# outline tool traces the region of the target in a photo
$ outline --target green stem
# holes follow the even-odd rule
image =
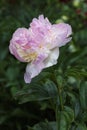
[[[57,90],[58,88],[58,95],[60,103],[60,111],[64,110],[63,109],[63,105],[62,94],[62,88],[58,86],[60,85],[56,84],[58,85]],[[59,119],[58,111],[59,107],[58,109],[58,102],[56,105],[56,110],[55,115],[56,113],[56,118],[57,130],[59,130],[59,125],[58,127]],[[58,100],[58,99],[57,98],[57,100]],[[57,102],[57,101],[56,100],[56,102]]]
[[[57,124],[57,130],[59,130],[59,125],[58,125],[59,124],[59,119],[60,117],[59,117],[59,114],[58,115],[59,111],[63,111],[64,106],[63,106],[62,93],[63,91],[62,90],[61,84],[59,84],[57,80],[55,80],[56,78],[54,74],[54,80],[57,86],[57,90],[58,90],[58,96],[56,100],[55,116],[56,116],[56,124]],[[58,98],[59,98],[59,102],[60,102],[60,109],[59,109],[59,105],[58,105]],[[59,111],[58,110],[59,110]]]
[[[56,111],[55,109],[56,118],[56,122],[57,130],[59,130],[58,127],[58,105],[56,105]]]
[[[60,87],[58,87],[58,92],[60,104],[60,109],[63,110],[63,103],[61,93],[62,95],[62,91]]]

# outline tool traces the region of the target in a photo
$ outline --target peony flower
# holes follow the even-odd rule
[[[22,62],[27,62],[28,64],[26,68],[26,71],[24,75],[24,79],[26,83],[30,83],[32,78],[33,78],[39,74],[43,69],[54,65],[57,63],[57,60],[59,56],[59,47],[63,46],[71,40],[71,37],[68,37],[72,34],[72,30],[70,25],[63,23],[55,24],[51,24],[47,18],[43,18],[45,17],[42,15],[40,15],[38,19],[34,18],[30,24],[30,26],[28,29],[24,28],[18,28],[14,33],[10,42],[9,49],[11,53],[12,54],[19,60]]]

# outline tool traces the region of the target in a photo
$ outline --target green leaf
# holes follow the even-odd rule
[[[32,128],[34,129],[27,129],[30,130],[57,130],[56,126],[56,122],[42,122],[38,124],[37,124]]]
[[[65,106],[63,111],[58,111],[58,115],[57,113],[58,118],[57,122],[58,130],[69,130],[70,127],[72,122],[73,122],[74,118],[74,114],[73,110],[69,107]]]
[[[55,82],[53,82],[49,80],[43,85],[34,85],[22,90],[17,92],[15,96],[17,99],[18,97],[19,103],[23,103],[31,101],[39,101],[46,100],[54,98],[58,97],[57,96],[57,88],[55,84],[53,83]]]
[[[67,121],[71,123],[72,122],[74,121],[74,113],[73,109],[69,108],[71,107],[65,106],[64,109],[67,114]]]
[[[74,114],[75,118],[76,118],[80,112],[81,106],[80,107],[80,102],[78,98],[78,95],[76,93],[70,92],[72,93],[68,92],[67,91],[67,96],[70,96],[68,98],[70,99],[70,103],[71,105],[74,109],[74,112],[75,116]]]
[[[65,117],[63,112],[58,112],[58,123],[57,121],[58,125],[58,129],[61,130],[62,129],[63,130],[67,130],[67,124],[66,117]]]
[[[80,96],[80,100],[81,106],[82,108],[87,110],[87,80],[86,82],[82,82],[80,86],[79,92]]]
[[[75,68],[68,68],[66,72],[65,71],[65,75],[72,76],[76,78],[77,79],[85,77],[87,77],[87,72],[86,71],[81,69],[82,68],[78,68],[74,67]]]
[[[78,124],[78,128],[77,126],[76,130],[87,130],[87,128],[85,124]]]

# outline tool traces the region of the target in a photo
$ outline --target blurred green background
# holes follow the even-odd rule
[[[48,121],[49,122],[55,124],[55,112],[54,108],[55,104],[54,97],[56,89],[54,90],[57,81],[58,86],[62,86],[62,93],[63,105],[69,107],[71,111],[71,117],[67,116],[67,118],[62,119],[69,125],[64,129],[60,127],[60,130],[87,130],[87,72],[87,0],[0,0],[0,130],[56,130],[56,128],[50,128]],[[14,31],[19,27],[26,27],[28,28],[31,21],[33,17],[37,17],[41,14],[45,14],[43,15],[48,18],[52,23],[58,23],[62,22],[69,23],[72,27],[73,30],[72,41],[64,47],[60,48],[60,56],[58,60],[58,64],[57,65],[44,70],[39,76],[33,79],[31,84],[28,85],[24,83],[23,76],[25,71],[26,63],[21,63],[10,54],[8,49],[10,40]],[[46,122],[36,126],[34,125],[40,122]],[[61,105],[59,101],[58,106],[61,111]],[[49,85],[49,90],[47,89]],[[44,92],[49,94],[44,94]],[[36,90],[36,92],[32,91]],[[55,79],[54,77],[55,74]]]

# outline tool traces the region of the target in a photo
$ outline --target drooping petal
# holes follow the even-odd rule
[[[59,56],[59,48],[57,47],[53,49],[50,51],[50,52],[49,56],[43,61],[44,63],[45,68],[55,65],[57,62],[57,60]]]
[[[70,25],[68,24],[62,23],[58,23],[60,24],[55,24],[52,26],[56,27],[57,31],[57,34],[62,35],[62,34],[66,34],[66,38],[67,37],[72,34],[72,30]]]
[[[72,38],[73,37],[71,37],[64,39],[61,44],[60,42],[58,45],[60,47],[66,45],[66,43],[70,42]]]
[[[61,24],[53,24],[51,28],[51,30],[50,28],[47,35],[45,35],[45,42],[47,42],[46,46],[50,49],[52,49],[56,47],[60,47],[64,45],[70,41],[72,39],[68,36],[71,35],[72,31],[71,26],[67,24],[63,23],[59,23]]]
[[[58,47],[64,46],[65,44],[69,42],[69,41],[73,38],[69,37],[72,33],[72,30],[70,25],[69,24],[61,23],[54,26],[58,27],[57,28],[57,34],[58,32],[57,37],[57,41]]]
[[[26,83],[30,83],[31,82],[31,78],[30,73],[26,72],[24,75],[25,84]]]
[[[30,83],[32,78],[33,78],[39,74],[42,70],[44,68],[44,64],[41,62],[37,63],[39,64],[30,63],[27,65],[25,74],[24,75],[24,79],[26,83]]]

